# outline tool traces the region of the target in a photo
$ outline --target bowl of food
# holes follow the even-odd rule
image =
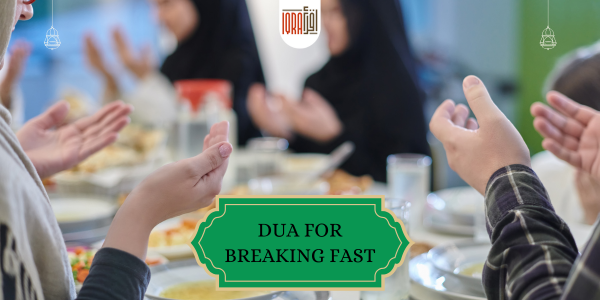
[[[464,286],[473,291],[483,292],[482,279],[482,272],[489,252],[492,245],[488,242],[475,242],[470,240],[461,242],[451,243],[440,245],[435,247],[428,252],[427,257],[431,262],[435,268],[442,272],[459,280]]]
[[[164,222],[155,227],[151,233],[149,239],[149,251],[162,255],[172,260],[186,258],[191,258],[194,256],[192,250],[188,244],[189,240],[194,233],[196,225],[200,218],[195,218],[182,216],[171,219]]]
[[[153,300],[194,300],[198,299],[207,300],[270,300],[276,298],[284,292],[254,291],[217,291],[215,279],[210,275],[193,259],[191,260],[179,261],[151,268],[152,276],[146,293],[146,297]]]

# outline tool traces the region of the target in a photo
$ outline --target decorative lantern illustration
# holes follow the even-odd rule
[[[44,44],[48,49],[53,50],[57,49],[61,44],[59,37],[58,32],[53,26],[53,0],[51,1],[52,5],[51,16],[52,23],[51,27],[46,33],[46,37],[44,43]]]
[[[53,27],[52,27],[47,31],[46,36],[44,43],[47,48],[51,50],[55,50],[59,47],[61,43],[59,38],[58,31]]]
[[[541,47],[547,50],[550,50],[554,48],[557,44],[554,32],[550,27],[548,27],[543,31],[542,36],[540,43]]]
[[[542,33],[542,37],[540,42],[540,46],[546,50],[550,50],[556,47],[557,43],[554,32],[549,26],[549,1],[551,0],[548,0],[548,22],[547,27]]]

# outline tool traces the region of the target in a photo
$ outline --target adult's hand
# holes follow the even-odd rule
[[[547,99],[552,108],[540,103],[534,103],[531,108],[531,113],[535,117],[534,126],[539,133],[545,138],[542,144],[544,148],[571,165],[586,172],[590,173],[595,180],[600,181],[600,113],[588,107],[581,105],[561,94],[553,91],[547,94]]]
[[[223,178],[227,168],[229,158],[232,152],[232,147],[228,140],[228,134],[229,124],[225,121],[212,126],[210,133],[204,140],[204,151],[195,157],[179,161],[165,166],[157,170],[134,189],[118,212],[111,226],[103,247],[108,247],[122,250],[144,259],[146,254],[150,232],[159,223],[167,219],[211,205],[214,198],[220,191]]]
[[[247,107],[254,124],[262,130],[273,136],[285,138],[291,138],[291,126],[286,116],[283,112],[283,103],[284,99],[280,96],[273,97],[269,96],[264,85],[259,83],[258,83],[251,86],[248,93]]]
[[[31,52],[31,46],[27,42],[18,40],[12,48],[12,51],[10,59],[8,63],[6,75],[0,83],[0,98],[3,104],[6,108],[10,109],[12,105],[12,101],[11,96],[16,85],[20,78],[23,71],[24,65]]]
[[[343,126],[334,109],[322,96],[312,89],[305,89],[302,101],[293,101],[286,99],[283,102],[284,111],[290,121],[294,131],[306,137],[319,142],[327,142],[338,136],[343,131]]]
[[[450,167],[455,171],[470,185],[482,194],[485,194],[486,186],[491,176],[494,172],[503,167],[514,164],[531,165],[529,151],[518,131],[493,102],[483,82],[475,76],[469,76],[464,80],[463,87],[466,98],[477,120],[469,118],[469,109],[462,104],[457,105],[451,100],[446,100],[436,111],[431,121],[430,126],[431,131],[443,144],[447,154]]]
[[[129,123],[128,115],[132,111],[132,107],[121,102],[116,102],[109,104],[93,115],[79,120],[70,124],[63,125],[69,110],[69,105],[64,100],[51,107],[44,113],[26,123],[17,133],[17,137],[23,149],[32,162],[41,178],[47,177],[74,166],[101,149],[116,141],[119,131]]]
[[[131,49],[130,45],[126,41],[126,39],[120,28],[114,29],[112,34],[114,43],[119,57],[124,66],[139,79],[143,79],[147,75],[152,72],[153,66],[150,46],[145,46],[139,54],[134,54]]]
[[[116,79],[113,75],[108,69],[105,64],[102,52],[96,43],[92,34],[86,34],[84,38],[84,47],[86,56],[89,63],[91,67],[103,77],[105,84],[105,89],[103,97],[103,103],[109,103],[115,101],[120,98],[120,91],[119,86]]]

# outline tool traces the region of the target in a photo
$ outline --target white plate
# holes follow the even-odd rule
[[[476,264],[484,264],[491,248],[490,242],[475,242],[470,240],[465,241],[440,245],[433,248],[427,253],[427,257],[431,264],[437,268],[441,272],[447,275],[448,278],[455,278],[467,288],[473,291],[479,292],[483,292],[482,278],[460,274],[460,271]]]
[[[86,221],[111,217],[116,212],[117,208],[116,204],[108,201],[104,199],[88,197],[89,196],[75,197],[60,197],[52,197],[50,202],[56,218],[59,223],[66,223]]]
[[[195,260],[185,260],[151,268],[152,272],[151,279],[146,292],[146,297],[155,300],[163,300],[168,299],[159,296],[161,292],[170,287],[176,285],[190,282],[194,282],[206,280],[215,280],[204,269],[198,265]],[[283,292],[273,292],[266,295],[256,297],[246,298],[243,300],[269,300],[274,299],[279,296]]]
[[[176,260],[181,259],[190,258],[194,257],[193,251],[187,243],[181,245],[158,247],[149,247],[148,251],[152,252],[157,253],[171,260]],[[182,217],[176,217],[165,221],[156,226],[153,230],[166,230],[177,227],[180,225],[183,219]]]
[[[427,204],[423,214],[424,222],[424,226],[428,229],[440,232],[468,236],[473,236],[474,232],[475,214],[478,209],[482,209],[484,197],[471,187],[458,187],[438,191],[428,195],[427,200]]]
[[[450,277],[436,269],[427,258],[427,254],[423,254],[411,260],[409,266],[409,271],[411,282],[411,298],[422,300],[436,299],[440,298],[452,300],[486,300],[485,294],[472,291],[464,287],[460,281],[453,277]]]

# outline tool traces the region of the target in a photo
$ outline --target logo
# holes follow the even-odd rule
[[[281,36],[285,43],[294,48],[299,49],[304,49],[314,44],[317,40],[320,34],[322,26],[321,21],[321,4],[320,0],[279,0],[280,7],[279,26]]]

